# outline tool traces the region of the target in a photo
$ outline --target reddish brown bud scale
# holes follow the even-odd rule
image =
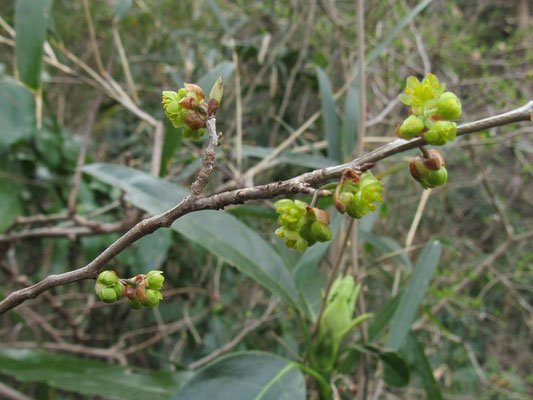
[[[210,100],[209,98],[207,113],[208,118],[214,117],[219,107],[219,103],[216,99],[212,98]]]
[[[195,99],[191,97],[185,97],[179,101],[179,105],[183,108],[187,109],[188,110],[193,110],[197,103]]]

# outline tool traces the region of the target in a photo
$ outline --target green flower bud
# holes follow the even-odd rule
[[[445,163],[441,152],[436,149],[431,149],[429,152],[429,157],[425,157],[420,155],[411,160],[409,167],[411,175],[419,182],[424,189],[434,188],[445,184],[447,180],[447,172],[444,167]]]
[[[101,290],[98,293],[99,298],[103,301],[107,303],[111,303],[116,301],[118,297],[116,292],[113,287],[106,287]]]
[[[143,305],[142,305],[141,301],[137,298],[132,298],[134,299],[129,300],[129,307],[133,309],[141,309]]]
[[[144,303],[142,303],[146,306],[151,307],[157,307],[159,304],[160,300],[163,300],[163,296],[160,291],[151,289],[146,289],[145,293],[146,297],[146,299]]]
[[[150,289],[158,290],[162,290],[164,280],[163,271],[153,270],[148,273],[146,277],[148,281]]]
[[[414,115],[411,115],[404,121],[400,127],[399,132],[399,136],[406,139],[411,139],[418,135],[425,127],[423,120],[418,117]]]
[[[455,120],[461,117],[462,112],[462,108],[461,103],[457,96],[450,92],[444,92],[439,98],[437,105],[438,114],[442,117],[447,120]]]
[[[434,188],[438,186],[445,185],[447,181],[447,171],[445,167],[443,167],[438,170],[429,170],[425,177],[420,181],[421,185],[426,189]]]
[[[444,145],[447,141],[451,141],[455,140],[457,128],[455,122],[443,121],[437,121],[433,125],[429,131],[425,132],[423,137],[425,141],[429,144],[436,145]]]
[[[113,285],[118,282],[118,277],[115,271],[107,270],[99,274],[98,278],[97,279],[97,283],[101,283],[108,286]]]
[[[312,234],[317,241],[321,242],[325,242],[331,240],[332,236],[332,232],[330,228],[327,224],[324,223],[319,221],[316,221],[311,224],[311,230]]]
[[[304,226],[307,222],[307,204],[303,202],[298,200],[283,199],[278,201],[274,204],[277,213],[281,214],[278,218],[278,223],[283,226],[287,227],[288,230],[293,230],[297,231]]]
[[[421,82],[414,76],[408,77],[405,92],[399,96],[400,101],[406,105],[413,107],[413,111],[418,115],[418,110],[424,108],[428,108],[433,106],[445,89],[445,84],[440,84],[438,78],[432,74],[428,74],[426,78]]]
[[[319,336],[332,335],[335,342],[340,342],[351,326],[356,302],[361,285],[359,284],[356,285],[352,276],[340,277],[339,275],[334,282],[329,293],[320,322],[319,331]]]
[[[376,202],[382,202],[383,198],[381,192],[383,189],[381,185],[381,181],[377,180],[371,172],[369,171],[362,173],[359,180],[357,183],[347,182],[344,183],[339,196],[340,202],[346,206],[345,210],[339,209],[339,205],[336,203],[337,209],[341,212],[347,212],[352,218],[360,218],[369,212],[376,210]],[[351,193],[352,196],[345,195],[344,193]]]

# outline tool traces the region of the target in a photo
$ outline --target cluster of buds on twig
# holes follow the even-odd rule
[[[375,211],[377,207],[376,203],[384,201],[381,192],[383,191],[382,182],[376,178],[370,171],[360,173],[356,171],[348,169],[343,172],[341,180],[337,186],[334,196],[334,203],[338,211],[342,213],[346,213],[353,218],[360,218],[369,212]]]
[[[100,299],[108,304],[114,302],[125,296],[128,298],[130,307],[134,309],[139,309],[144,306],[149,307],[154,307],[158,306],[163,297],[160,291],[162,288],[164,280],[163,272],[156,270],[151,271],[146,274],[141,274],[129,279],[120,279],[116,272],[107,270],[99,274],[95,287],[95,290]]]
[[[172,91],[162,91],[162,101],[165,114],[176,128],[184,127],[183,132],[184,137],[193,140],[198,140],[202,138],[205,132],[204,128],[207,120],[214,117],[219,107],[223,93],[223,86],[221,77],[219,77],[213,86],[207,104],[205,101],[205,93],[200,87],[194,84],[185,83],[183,88],[179,89],[178,92]]]
[[[332,236],[331,230],[329,226],[330,222],[329,215],[326,211],[310,206],[304,202],[298,200],[282,199],[275,203],[277,213],[281,214],[278,219],[278,222],[281,226],[274,232],[278,237],[285,238],[285,244],[290,248],[294,248],[299,251],[302,252],[317,242],[323,242],[331,240]]]
[[[437,145],[444,145],[446,142],[455,140],[457,127],[455,123],[450,121],[460,118],[462,111],[461,102],[453,92],[444,92],[445,88],[445,84],[440,84],[438,78],[431,74],[429,74],[421,83],[416,77],[408,77],[405,92],[399,96],[400,100],[405,104],[411,107],[410,115],[401,125],[396,131],[397,135],[405,139],[411,139],[417,136],[423,137],[428,144]]]

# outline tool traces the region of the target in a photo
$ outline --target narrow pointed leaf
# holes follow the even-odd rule
[[[321,97],[325,133],[325,137],[328,144],[328,157],[339,162],[341,161],[340,141],[339,126],[338,119],[335,108],[335,102],[330,82],[325,72],[320,67],[316,67],[316,69]]]
[[[438,264],[441,252],[441,246],[439,242],[435,241],[431,241],[425,248],[419,259],[401,299],[400,303],[394,315],[386,345],[386,347],[397,351],[405,339],[421,302],[429,286],[431,279]]]
[[[49,17],[51,4],[51,0],[18,0],[16,5],[15,16],[15,29],[16,33],[15,42],[15,49],[17,69],[20,81],[29,87],[35,90],[39,89],[41,85],[41,73],[43,61],[43,45],[45,38]]]

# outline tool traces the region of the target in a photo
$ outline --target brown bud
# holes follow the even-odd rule
[[[205,120],[201,118],[201,116],[196,112],[192,111],[188,111],[184,113],[183,118],[183,123],[184,123],[190,128],[194,130],[197,130],[205,126]]]
[[[445,164],[443,156],[440,150],[436,149],[430,149],[429,151],[428,149],[429,157],[422,157],[422,160],[425,167],[430,170],[437,170],[444,166]]]
[[[316,218],[316,220],[325,224],[328,225],[330,224],[330,219],[329,214],[325,211],[321,209],[317,208],[313,208],[308,206],[307,210],[314,214]]]
[[[219,103],[216,99],[212,98],[210,98],[208,104],[207,114],[208,118],[214,117],[219,107]]]
[[[203,90],[197,85],[188,83],[184,83],[184,88],[185,86],[187,96],[190,97],[194,97],[195,99],[198,103],[202,102],[205,98],[205,94]]]

